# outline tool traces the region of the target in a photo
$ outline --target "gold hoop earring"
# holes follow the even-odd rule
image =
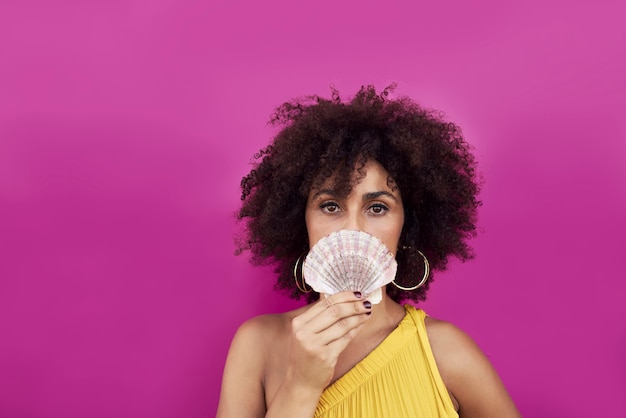
[[[305,282],[303,274],[298,279],[298,268],[301,263],[301,258],[307,254],[307,252],[303,252],[297,259],[295,263],[293,272],[295,283],[298,289],[303,293],[310,293],[313,289],[309,287],[307,291],[307,286]],[[303,273],[301,267],[300,269],[301,273]]]
[[[422,278],[418,284],[414,286],[410,287],[405,287],[400,285],[396,283],[394,279],[391,283],[400,290],[409,291],[415,290],[423,286],[426,282],[429,276],[430,268],[429,263],[425,255],[419,250],[414,250],[423,258],[424,264],[424,274]],[[414,248],[408,247],[402,247],[403,250],[413,249]]]

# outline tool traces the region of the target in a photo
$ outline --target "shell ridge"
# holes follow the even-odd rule
[[[320,240],[312,247],[303,264],[303,274],[306,282],[317,292],[331,294],[346,290],[360,291],[366,295],[372,294],[376,301],[372,300],[372,303],[378,303],[382,296],[381,287],[389,283],[395,276],[397,264],[393,255],[379,239],[365,232],[353,230],[341,230],[330,234]]]

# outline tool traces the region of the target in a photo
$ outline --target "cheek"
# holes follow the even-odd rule
[[[305,213],[305,221],[307,232],[308,237],[309,247],[310,248],[321,238],[319,224],[313,220],[312,214],[308,210]]]
[[[397,254],[398,243],[397,240],[395,240],[386,242],[385,243],[386,246],[394,256]]]
[[[394,255],[396,254],[403,226],[403,216],[394,226],[387,231],[386,237],[385,244]]]
[[[307,225],[307,229],[309,244],[309,248],[313,247],[318,241],[333,231],[328,230],[317,225],[310,225],[312,226]]]

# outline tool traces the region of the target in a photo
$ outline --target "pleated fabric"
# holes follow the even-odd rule
[[[427,336],[424,320],[427,313],[410,305],[405,305],[405,317],[378,347],[323,392],[315,412],[315,418],[393,418],[397,417],[410,418],[459,418],[437,368]]]

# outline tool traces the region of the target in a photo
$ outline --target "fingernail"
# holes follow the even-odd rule
[[[357,291],[358,292],[354,292],[354,295],[355,297],[360,299],[361,297],[362,299],[362,293]]]
[[[372,313],[373,312],[370,311],[366,312],[366,315],[371,315]]]
[[[371,309],[372,307],[372,306],[371,302],[366,300],[366,301],[363,302],[364,307],[367,309]]]

